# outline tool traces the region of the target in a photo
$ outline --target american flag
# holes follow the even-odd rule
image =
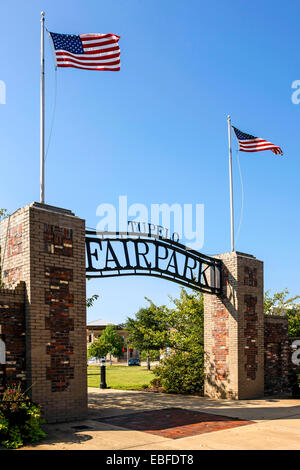
[[[68,34],[61,34],[49,32],[53,43],[57,67],[72,67],[81,69],[105,71],[120,71],[120,50],[118,42],[120,37],[113,34],[82,34],[78,35]]]
[[[283,155],[281,148],[261,138],[256,137],[252,135],[241,132],[241,131],[233,126],[231,127],[233,128],[239,144],[239,151],[252,152],[267,150],[271,150],[275,154]]]

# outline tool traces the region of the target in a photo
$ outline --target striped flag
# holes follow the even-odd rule
[[[252,152],[270,150],[275,154],[283,155],[281,148],[261,138],[256,137],[252,135],[241,132],[240,130],[232,126],[238,141],[239,145],[239,151]]]
[[[56,63],[56,67],[71,67],[88,70],[111,71],[120,71],[120,50],[118,42],[120,37],[113,34],[83,34],[77,35],[61,34],[49,32],[54,48]]]

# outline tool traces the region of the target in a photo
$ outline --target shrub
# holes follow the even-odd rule
[[[141,351],[140,356],[140,357],[142,361],[146,361],[147,360],[147,356],[149,356],[149,360],[152,361],[158,361],[160,358],[160,352],[155,350],[150,350],[148,351]]]
[[[31,402],[31,400],[20,390],[20,386],[14,387],[8,387],[3,394],[0,404],[0,444],[8,448],[18,448],[28,442],[30,443],[35,442],[46,436],[46,434],[41,430],[40,425],[43,421],[41,418],[41,411],[39,406]]]
[[[204,375],[203,354],[180,352],[176,352],[163,360],[160,365],[154,369],[155,378],[150,384],[154,386],[159,386],[163,388],[166,393],[203,393]]]

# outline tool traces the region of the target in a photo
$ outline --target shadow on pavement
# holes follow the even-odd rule
[[[293,417],[300,417],[300,400],[288,398],[264,397],[266,398],[251,400],[215,400],[203,397],[145,392],[135,392],[101,391],[89,389],[89,419],[114,416],[142,411],[172,407],[177,407],[185,409],[201,411],[209,410],[210,413],[220,414],[243,419],[260,420],[281,419],[279,418],[293,419]]]

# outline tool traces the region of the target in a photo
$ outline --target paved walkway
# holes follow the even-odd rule
[[[300,400],[271,398],[235,401],[231,400],[216,400],[200,397],[171,395],[149,392],[110,390],[102,390],[94,388],[89,388],[89,411],[88,420],[77,422],[46,425],[47,438],[34,446],[23,447],[22,450],[160,450],[283,450],[300,450]],[[160,410],[166,408],[178,408],[253,421],[249,425],[214,431],[186,437],[174,439],[141,431],[135,430],[113,425],[107,420],[103,423],[98,419],[134,413],[138,411]]]

